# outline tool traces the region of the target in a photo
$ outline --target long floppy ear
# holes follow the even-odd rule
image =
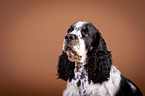
[[[64,52],[61,53],[63,54],[59,56],[58,67],[58,71],[57,69],[58,74],[58,78],[60,78],[66,81],[69,79],[70,80],[74,77],[74,73],[75,63],[70,61],[68,58],[67,54]]]
[[[94,43],[92,47],[92,50],[87,53],[88,57],[88,62],[86,66],[87,72],[88,70],[88,75],[89,79],[93,81],[95,83],[102,83],[104,81],[108,80],[110,75],[110,71],[112,63],[112,61],[111,52],[107,50],[107,47],[105,42],[101,35],[101,34],[97,29],[97,31]]]

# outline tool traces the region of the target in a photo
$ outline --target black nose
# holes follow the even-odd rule
[[[76,39],[76,35],[71,34],[67,34],[65,37],[66,42],[67,41],[71,41]]]

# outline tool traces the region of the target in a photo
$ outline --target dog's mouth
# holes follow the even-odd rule
[[[65,45],[64,51],[68,54],[66,55],[71,56],[76,55],[76,52],[74,50],[72,46],[68,45],[66,47]]]
[[[68,56],[68,59],[71,61],[80,61],[81,60],[81,56],[79,56],[75,50],[74,50],[72,46],[68,45],[66,47],[65,45],[64,52],[66,52]]]
[[[71,46],[66,46],[65,51],[73,51],[73,50]]]

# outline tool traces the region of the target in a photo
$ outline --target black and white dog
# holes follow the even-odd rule
[[[107,50],[107,47],[105,42],[101,34],[98,29],[96,29],[92,23],[87,22],[83,21],[79,21],[71,25],[65,37],[63,44],[63,50],[62,54],[59,58],[58,65],[58,71],[57,69],[58,74],[58,78],[60,78],[66,81],[67,81],[67,88],[63,91],[63,96],[142,96],[142,94],[138,87],[132,82],[128,79],[124,78],[120,71],[114,66],[112,64],[112,59],[111,52]]]

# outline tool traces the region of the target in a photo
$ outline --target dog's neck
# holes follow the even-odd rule
[[[75,68],[77,71],[81,68],[82,69],[83,67],[83,70],[85,65],[86,65],[88,59],[86,53],[85,54],[81,54],[81,56],[79,57],[81,57],[80,61],[75,60]]]
[[[78,70],[81,69],[83,68],[83,70],[86,64],[86,60],[83,62],[79,62],[75,61],[75,67],[76,71],[80,71]]]

